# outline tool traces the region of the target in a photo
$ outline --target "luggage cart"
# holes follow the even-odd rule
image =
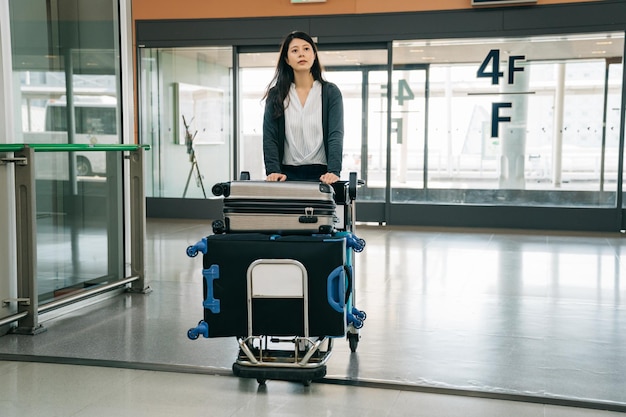
[[[205,319],[194,328],[188,329],[187,338],[194,340],[201,335],[208,338],[236,335],[239,351],[232,368],[234,375],[245,378],[255,378],[262,385],[269,379],[299,381],[307,385],[326,376],[326,364],[332,353],[334,338],[346,336],[352,353],[356,351],[360,336],[359,331],[366,317],[365,313],[354,307],[354,270],[353,253],[364,250],[365,242],[354,234],[354,203],[357,185],[356,174],[350,174],[350,181],[335,184],[338,220],[335,232],[324,236],[320,234],[308,237],[276,237],[267,242],[246,242],[247,236],[212,235],[187,248],[187,255],[192,257],[204,252],[205,300]],[[213,272],[207,272],[214,266],[206,263],[207,254],[221,241],[226,247],[218,247],[225,255],[233,251],[235,243],[228,242],[237,239],[246,256],[235,261],[247,268],[234,273],[223,271],[228,275],[242,281],[245,276],[245,318],[233,319],[225,326],[219,321],[228,316],[227,307],[231,301],[231,293],[243,293],[243,287],[234,284],[217,298],[213,288],[216,277]],[[328,247],[321,251],[325,254],[301,256],[297,252],[298,245],[304,245],[304,252],[310,253],[319,246]],[[333,268],[327,266],[320,279],[319,267],[329,260],[329,252]],[[294,242],[276,249],[278,241]],[[282,316],[276,314],[277,306],[290,306],[282,309]],[[215,318],[224,312],[226,317]],[[337,328],[337,316],[341,324]],[[325,288],[320,289],[320,280]],[[326,314],[321,319],[317,314]],[[323,289],[324,297],[319,296]],[[238,310],[244,310],[240,304]]]

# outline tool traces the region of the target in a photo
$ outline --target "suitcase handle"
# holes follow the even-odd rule
[[[220,279],[219,266],[214,264],[207,269],[203,269],[202,273],[205,280],[206,292],[206,298],[203,302],[203,307],[209,310],[215,314],[219,314],[221,309],[220,300],[214,297],[214,289],[213,284],[215,279]]]
[[[327,297],[329,305],[336,311],[340,313],[343,312],[345,305],[345,281],[344,268],[343,266],[339,266],[332,271],[327,280]]]

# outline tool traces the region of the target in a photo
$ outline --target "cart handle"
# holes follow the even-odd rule
[[[350,172],[349,177],[348,195],[350,200],[351,201],[352,201],[356,199],[357,191],[357,173],[355,172]]]
[[[328,277],[327,282],[327,296],[328,302],[333,309],[339,313],[343,312],[345,305],[345,283],[344,266],[339,266],[334,269]]]

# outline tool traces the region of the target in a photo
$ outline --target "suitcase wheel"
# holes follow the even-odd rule
[[[362,321],[364,321],[365,320],[367,316],[365,312],[357,309],[355,308],[352,309],[352,314],[356,317]]]
[[[217,183],[212,187],[212,191],[213,195],[217,196],[221,196],[228,197],[230,194],[230,187],[228,183]]]
[[[224,233],[226,228],[225,225],[224,221],[220,220],[216,220],[212,222],[212,229],[214,234],[222,234]]]
[[[362,328],[364,324],[363,321],[365,319],[364,316],[359,317],[359,316],[352,313],[348,313],[347,316],[347,323],[352,325],[355,329],[359,329]]]
[[[187,336],[190,340],[197,340],[201,334],[203,337],[207,338],[209,337],[209,333],[208,324],[205,322],[201,320],[195,328],[188,329]]]
[[[187,250],[186,248],[186,253],[189,257],[193,257],[197,256],[198,252],[197,249],[193,246],[188,246]]]
[[[334,228],[330,225],[323,225],[319,227],[319,233],[324,234],[332,234]]]

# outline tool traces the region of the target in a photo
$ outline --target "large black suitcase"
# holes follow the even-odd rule
[[[330,233],[334,230],[337,221],[334,188],[330,185],[317,182],[304,182],[300,181],[280,182],[242,180],[216,184],[211,188],[214,195],[224,197],[223,204],[223,220],[216,220],[213,225],[213,230],[215,234],[228,233],[241,233],[254,232],[288,234]]]
[[[330,236],[306,236],[302,235],[278,236],[256,233],[234,234],[211,235],[206,238],[206,251],[203,257],[203,272],[204,320],[208,325],[208,337],[247,336],[257,335],[272,336],[304,336],[309,337],[344,336],[346,331],[345,297],[346,293],[346,239]],[[302,274],[303,291],[300,297],[294,291],[294,272]]]

